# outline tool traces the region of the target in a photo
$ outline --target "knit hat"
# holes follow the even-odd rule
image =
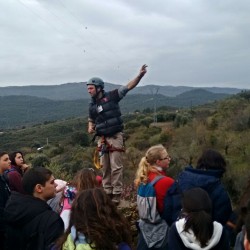
[[[210,198],[207,192],[204,190],[200,188],[193,188],[183,192],[183,196],[182,201],[183,210],[187,212],[196,212],[204,210],[205,211],[209,213],[211,213],[212,209],[212,203]]]

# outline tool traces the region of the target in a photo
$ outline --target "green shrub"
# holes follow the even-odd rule
[[[127,122],[125,125],[125,128],[127,129],[131,129],[129,128],[133,129],[141,126],[141,122],[133,121],[129,121],[131,122]]]
[[[31,162],[32,163],[32,167],[46,167],[50,164],[50,160],[49,159],[46,155],[42,154],[40,155],[39,155],[34,158],[33,159]]]

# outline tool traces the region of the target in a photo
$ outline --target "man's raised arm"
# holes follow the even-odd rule
[[[137,77],[130,81],[127,85],[128,90],[130,90],[137,86],[143,76],[146,74],[147,70],[147,68],[146,70],[147,66],[145,63],[141,68],[139,73]]]

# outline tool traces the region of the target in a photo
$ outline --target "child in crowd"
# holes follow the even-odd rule
[[[15,151],[9,155],[11,162],[11,169],[7,171],[9,186],[11,190],[11,191],[15,191],[20,193],[24,193],[22,186],[22,179],[24,172],[30,167],[25,163],[23,153],[20,151]]]
[[[83,168],[77,172],[71,184],[67,185],[63,192],[63,197],[62,206],[61,217],[64,221],[65,229],[67,229],[69,222],[69,217],[72,203],[75,198],[77,192],[84,190],[93,188],[101,186],[99,182],[98,182],[96,174],[94,169],[92,168]]]
[[[89,250],[93,249],[100,250],[132,250],[129,246],[130,242],[130,233],[128,224],[125,218],[117,209],[115,205],[102,188],[95,188],[93,189],[87,189],[78,193],[72,205],[69,226],[63,236],[58,241],[56,245],[56,250],[69,250],[73,249],[78,250]]]
[[[246,219],[250,211],[250,199],[245,206],[241,207],[239,216],[236,224],[236,228],[235,230],[237,234],[235,243],[234,250],[244,250],[244,240],[246,229]]]
[[[9,169],[10,169],[11,163],[9,156],[7,152],[0,152],[0,249],[3,249],[5,240],[5,225],[3,219],[3,211],[8,199],[10,195],[10,190],[3,172]]]
[[[146,184],[152,181],[159,176],[163,177],[157,181],[154,186],[155,192],[156,194],[157,210],[161,216],[164,210],[164,199],[168,190],[175,181],[171,178],[166,176],[165,170],[169,167],[170,162],[171,158],[168,153],[166,149],[163,145],[159,144],[151,147],[148,149],[145,155],[141,160],[136,174],[135,184],[138,188],[142,184]],[[156,249],[153,247],[154,243],[149,244],[149,240],[152,240],[150,236],[152,232],[148,232],[148,226],[151,226],[141,218],[139,222],[139,236],[137,248],[139,250]],[[161,247],[157,246],[158,250],[166,249],[167,239],[167,228],[164,228],[165,231],[161,233],[161,240],[159,238],[155,244],[159,244],[160,240]],[[149,237],[147,237],[147,232],[149,233]],[[158,231],[158,235],[160,234]]]
[[[59,215],[51,209],[47,203],[48,200],[55,196],[56,192],[56,183],[54,182],[55,178],[50,170],[42,167],[38,168],[31,168],[25,173],[22,180],[22,184],[25,195],[14,191],[11,195],[7,203],[4,211],[4,215],[6,226],[6,249],[14,250],[41,250],[50,249],[49,247],[61,236],[64,231],[64,227],[63,222]]]
[[[227,233],[221,224],[217,222],[212,220],[212,203],[207,192],[200,188],[195,188],[184,191],[182,201],[182,210],[180,219],[171,226],[168,236],[169,250],[188,250],[192,249],[217,250],[230,250],[229,241]]]
[[[191,166],[186,167],[179,175],[173,186],[169,190],[165,200],[165,208],[164,212],[163,217],[167,222],[170,225],[177,220],[181,210],[181,196],[182,192],[191,188],[198,187],[202,188],[208,193],[213,204],[212,211],[213,220],[220,222],[224,226],[229,220],[232,214],[232,210],[231,201],[229,196],[221,181],[222,177],[226,170],[226,162],[223,156],[218,152],[212,149],[206,149],[198,159],[196,169]]]

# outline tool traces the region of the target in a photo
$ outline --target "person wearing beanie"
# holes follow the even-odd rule
[[[184,191],[182,198],[182,210],[181,215],[179,220],[174,223],[171,227],[169,231],[168,238],[169,250],[187,250],[191,249],[196,250],[229,250],[229,240],[226,232],[222,225],[212,219],[212,203],[207,192],[200,188],[195,188]]]

